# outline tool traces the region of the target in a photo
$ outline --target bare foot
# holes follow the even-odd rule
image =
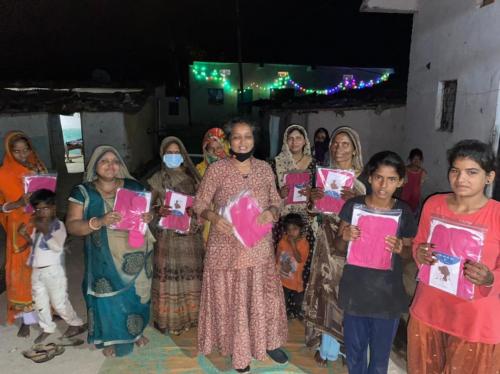
[[[134,343],[139,347],[143,347],[149,343],[149,339],[143,335]]]
[[[30,336],[30,327],[31,326],[23,324],[21,324],[20,328],[17,334],[18,337],[25,338]]]
[[[320,367],[327,367],[327,362],[329,361],[322,359],[319,351],[316,351],[315,356],[314,354],[314,358],[316,362],[316,364]]]
[[[117,357],[116,356],[115,350],[114,346],[108,346],[102,350],[103,355],[107,358]]]

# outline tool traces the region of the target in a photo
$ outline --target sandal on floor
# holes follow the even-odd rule
[[[22,352],[23,356],[29,359],[36,363],[41,363],[46,362],[52,359],[56,356],[64,353],[65,349],[59,346],[54,343],[49,343],[47,344],[37,344],[33,345],[31,349],[26,351]]]
[[[24,351],[22,352],[23,356],[31,360],[36,363],[43,363],[48,361],[54,358],[56,356],[55,355],[45,350],[39,350],[39,351],[31,349],[31,350]]]
[[[48,343],[46,344],[36,344],[32,346],[32,350],[39,351],[46,351],[55,356],[61,355],[61,354],[65,352],[65,348],[62,347],[54,343]]]

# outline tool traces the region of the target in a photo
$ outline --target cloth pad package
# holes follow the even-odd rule
[[[353,210],[351,224],[359,227],[361,234],[359,238],[349,243],[347,258],[347,263],[353,265],[369,268],[384,270],[388,270],[392,269],[392,253],[386,250],[385,238],[388,236],[396,236],[400,218],[402,211],[398,209],[384,211],[367,208],[365,205],[355,204]]]
[[[324,197],[315,202],[315,209],[324,213],[333,213],[338,214],[345,203],[341,196],[342,188],[352,188],[354,184],[355,176],[354,172],[349,170],[318,168],[316,174],[316,187],[324,189]]]
[[[301,194],[300,195],[300,191],[308,186],[310,182],[310,173],[288,173],[284,175],[284,184],[289,187],[289,192],[285,202],[288,206],[288,204],[294,204],[303,203],[307,201],[307,197]]]
[[[262,212],[262,210],[255,199],[248,190],[245,190],[229,201],[223,212],[224,217],[233,224],[233,230],[236,237],[245,247],[250,248],[254,246],[272,230],[272,223],[262,225],[257,222],[257,219]]]
[[[129,231],[128,241],[130,246],[134,248],[138,248],[142,246],[145,240],[144,236],[147,229],[147,225],[142,218],[142,214],[149,212],[149,210],[151,199],[151,192],[134,191],[123,188],[119,188],[117,191],[113,210],[119,212],[122,217],[121,221],[111,226],[112,229]]]
[[[191,222],[191,217],[187,214],[186,209],[192,206],[193,202],[193,197],[191,196],[175,192],[167,189],[165,196],[164,206],[171,208],[171,214],[160,219],[159,225],[163,228],[173,230],[180,233],[186,233],[189,231]]]
[[[27,175],[23,177],[24,191],[26,193],[30,192],[34,192],[41,189],[47,189],[55,193],[57,181],[57,174],[33,174],[31,175]],[[34,211],[33,207],[29,203],[24,210],[28,213],[33,213]]]
[[[477,262],[480,261],[486,231],[484,228],[470,225],[434,216],[432,216],[430,224],[430,230],[428,242],[434,244],[433,254],[437,261],[433,266],[421,265],[417,279],[429,285],[467,300],[473,299],[474,295],[474,284],[465,278],[463,267],[467,259]]]

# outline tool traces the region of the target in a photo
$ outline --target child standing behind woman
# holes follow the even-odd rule
[[[428,173],[422,167],[423,157],[423,153],[420,149],[416,148],[411,150],[408,158],[410,163],[406,168],[406,181],[402,188],[401,199],[407,203],[415,214],[418,212],[420,203],[422,186]]]
[[[387,373],[390,352],[401,314],[407,310],[409,302],[403,286],[402,275],[402,258],[411,257],[411,241],[417,228],[411,210],[407,204],[393,197],[394,191],[403,184],[405,172],[405,164],[398,155],[390,151],[376,153],[368,162],[367,169],[372,192],[368,195],[354,197],[346,202],[340,213],[341,221],[335,242],[335,248],[346,253],[348,242],[356,240],[367,233],[360,232],[358,227],[350,224],[355,204],[360,204],[372,209],[383,211],[398,209],[402,210],[396,236],[387,236],[385,240],[386,250],[392,253],[392,270],[379,270],[347,264],[345,265],[339,289],[339,303],[344,312],[344,336],[349,374],[368,373]],[[369,347],[369,364],[367,351]]]
[[[304,296],[304,288],[302,276],[304,268],[309,252],[309,244],[302,232],[304,227],[304,223],[302,218],[299,214],[291,213],[284,217],[283,225],[286,233],[282,238],[278,244],[277,255],[278,270],[280,274],[283,287],[288,318],[292,319],[294,318],[303,319],[302,305]]]

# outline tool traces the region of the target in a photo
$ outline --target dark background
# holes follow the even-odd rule
[[[187,65],[194,60],[217,61],[237,61],[236,12],[236,0],[186,0],[182,1],[162,0],[2,0],[0,4],[0,82],[80,81],[103,83],[164,82],[175,91],[184,89],[187,76]],[[319,0],[297,1],[271,0],[240,0],[240,18],[243,62],[250,62],[373,67],[394,67],[404,82],[407,76],[411,28],[411,15],[359,13],[360,0]]]

